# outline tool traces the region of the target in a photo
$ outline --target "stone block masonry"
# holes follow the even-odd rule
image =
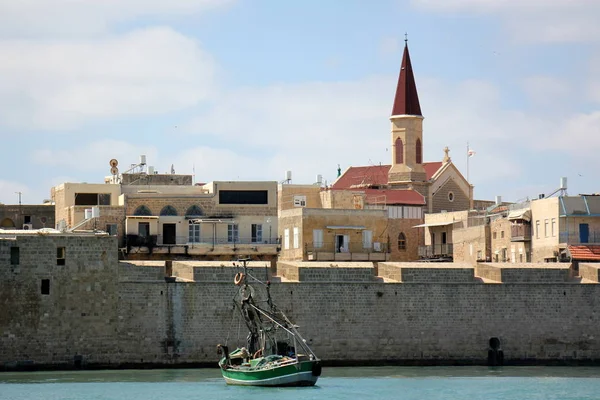
[[[162,266],[118,262],[116,258],[116,238],[71,236],[43,237],[0,238],[0,369],[32,368],[107,367],[189,366],[194,365],[216,366],[215,344],[227,342],[231,348],[244,343],[247,334],[243,325],[234,317],[232,300],[238,288],[230,281],[234,268],[223,268],[223,274],[214,276],[217,267],[191,264],[192,275],[206,280],[195,282],[164,281]],[[486,364],[489,341],[493,336],[500,340],[506,364],[532,363],[594,363],[600,360],[599,315],[596,311],[600,294],[600,285],[596,283],[579,284],[574,281],[562,281],[563,266],[548,274],[529,274],[529,268],[514,269],[513,274],[523,271],[526,280],[509,276],[511,281],[495,284],[461,281],[473,268],[457,269],[434,266],[430,269],[431,281],[424,281],[429,268],[415,268],[412,272],[407,265],[411,282],[353,281],[324,276],[319,280],[280,283],[274,278],[271,288],[273,299],[295,323],[319,356],[328,364],[404,363],[409,364]],[[57,265],[57,247],[66,247],[66,265]],[[50,281],[48,294],[43,294],[45,278]],[[13,247],[19,247],[18,263],[14,264],[16,253]],[[380,276],[386,269],[379,265]],[[173,262],[173,272],[179,269]]]

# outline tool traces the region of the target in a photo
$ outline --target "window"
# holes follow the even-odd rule
[[[20,252],[19,247],[11,247],[10,254],[10,261],[11,265],[19,265],[20,261]]]
[[[551,223],[551,233],[552,237],[555,237],[556,235],[556,219],[554,218],[552,218]]]
[[[44,295],[49,295],[50,293],[50,280],[48,279],[42,279],[41,282],[41,294]]]
[[[230,243],[234,243],[239,242],[239,233],[238,224],[228,224],[228,242]]]
[[[23,223],[25,224],[29,224],[32,223],[31,220],[31,216],[29,215],[24,215],[24,219]]]
[[[118,225],[116,224],[106,224],[106,231],[109,235],[114,236],[116,236],[118,233]]]
[[[479,250],[477,252],[477,260],[482,260],[482,252],[483,251]]]
[[[284,249],[289,249],[289,229],[285,229],[284,232]]]
[[[501,231],[501,236],[500,234],[501,238],[504,238],[504,231]]]
[[[395,158],[396,164],[403,164],[403,152],[404,154],[403,143],[401,139],[402,138],[397,138],[395,142]]]
[[[111,204],[111,194],[85,193],[76,193],[75,196],[74,202],[76,206],[86,206],[105,205],[107,206]]]
[[[160,212],[160,216],[176,216],[178,215],[177,210],[172,206],[168,205],[164,207],[163,207],[161,211]]]
[[[402,231],[398,236],[398,250],[406,250],[406,237],[404,233]]]
[[[294,207],[306,207],[306,196],[297,195],[295,196],[294,197]]]
[[[192,205],[192,206],[188,208],[185,215],[188,216],[201,216],[203,215],[203,211],[202,210],[199,206],[195,205]]]
[[[57,247],[57,265],[65,265],[66,259],[66,248],[64,247]]]
[[[261,243],[262,241],[262,224],[252,224],[251,227],[251,241],[254,243]]]
[[[536,235],[536,239],[539,239],[540,221],[538,220],[536,220],[536,229],[535,227]]]
[[[199,224],[195,224],[190,222],[189,225],[189,230],[188,243],[200,243],[200,229],[201,225]]]
[[[496,239],[497,237],[497,232],[494,231],[492,237],[493,235],[493,239]]]
[[[416,144],[416,162],[417,164],[421,164],[422,162],[422,144],[420,139],[417,139]]]
[[[362,233],[363,247],[364,249],[368,249],[372,248],[372,231],[370,230],[363,230]]]
[[[549,220],[547,219],[545,219],[544,224],[544,236],[547,237],[548,237],[549,233]]]
[[[454,194],[453,192],[449,192],[448,195],[448,200],[451,202],[455,201],[454,200]]]
[[[219,204],[268,204],[268,190],[220,190],[219,193]]]
[[[299,248],[299,229],[298,227],[294,227],[293,230],[293,245],[295,249]]]
[[[315,229],[314,231],[313,229],[313,244],[314,248],[322,248],[323,246],[323,230],[319,229]]]
[[[139,222],[138,225],[138,236],[142,237],[146,237],[146,238],[150,236],[150,229],[149,222]]]
[[[144,205],[138,206],[134,212],[134,216],[151,216],[152,214],[150,210],[147,206]]]

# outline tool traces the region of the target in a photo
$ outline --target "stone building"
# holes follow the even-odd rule
[[[126,257],[140,259],[189,257],[211,259],[229,259],[244,256],[272,259],[276,258],[279,239],[277,235],[277,182],[215,182],[199,185],[192,185],[192,175],[161,174],[135,173],[133,177],[125,173],[117,182],[113,177],[107,178],[104,184],[64,183],[52,188],[52,197],[56,204],[56,226],[68,230],[102,230],[118,237],[119,246]],[[86,219],[86,211],[93,207],[99,209],[99,216]]]
[[[404,51],[399,78],[390,119],[391,123],[391,164],[355,167],[349,167],[332,185],[331,190],[362,190],[373,196],[379,196],[383,198],[394,198],[397,204],[406,204],[402,201],[415,197],[414,192],[418,193],[424,198],[425,212],[456,211],[473,209],[473,188],[452,162],[446,146],[442,161],[423,162],[424,139],[423,134],[423,119],[407,44]]]
[[[600,252],[600,195],[584,195],[574,196],[560,195],[555,197],[547,197],[531,201],[531,212],[532,230],[531,245],[533,262],[556,261],[563,259],[570,259],[576,261],[596,261],[600,260],[598,256]]]
[[[54,227],[55,213],[55,205],[49,202],[41,205],[23,205],[25,204],[10,205],[0,204],[0,229],[21,229],[26,230],[46,228],[50,228]]]

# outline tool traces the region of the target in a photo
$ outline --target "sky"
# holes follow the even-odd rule
[[[196,183],[217,180],[285,180],[285,171],[292,171],[292,184],[313,184],[319,174],[329,184],[336,180],[338,167],[391,164],[390,116],[406,33],[424,120],[423,147],[425,161],[441,161],[446,145],[455,164],[474,186],[475,199],[518,201],[558,190],[561,176],[567,177],[569,195],[600,192],[600,23],[600,0],[299,0],[0,0],[0,137],[2,142],[0,203],[17,204],[20,193],[23,204],[37,204],[50,197],[50,188],[64,182],[101,183],[110,172],[109,160],[116,158],[122,173],[146,154],[147,163],[162,173],[194,174]],[[467,145],[476,152],[467,164]]]

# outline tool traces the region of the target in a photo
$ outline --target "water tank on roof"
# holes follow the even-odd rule
[[[502,199],[501,196],[496,196],[495,199],[495,203],[496,205],[500,205],[502,203]]]
[[[146,156],[144,155],[140,155],[140,162],[138,162],[142,165],[145,165],[146,163]]]
[[[292,180],[292,172],[291,170],[287,170],[285,173],[285,180],[290,181]]]
[[[561,177],[560,180],[560,189],[562,190],[566,190],[567,188],[567,177]]]

